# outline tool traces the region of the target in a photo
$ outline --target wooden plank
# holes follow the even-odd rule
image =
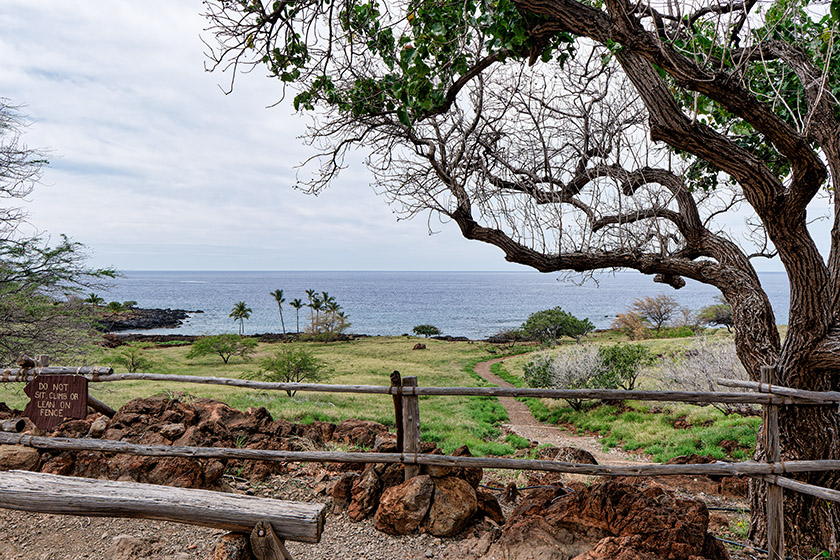
[[[253,554],[257,560],[293,560],[291,555],[286,548],[283,541],[276,536],[271,525],[264,520],[259,521],[251,533],[250,538],[250,542]]]
[[[783,490],[780,486],[766,484],[767,545],[768,555],[771,560],[779,559],[784,560],[784,517]],[[768,463],[779,463],[781,458],[779,427],[779,413],[777,405],[769,404],[763,407],[764,437],[765,458]],[[770,366],[762,366],[760,372],[761,383],[765,384],[768,388],[775,383],[775,368]]]
[[[116,414],[117,411],[112,408],[102,401],[88,393],[87,399],[87,403],[89,407],[95,411],[105,415],[110,418],[113,418]]]
[[[840,491],[821,487],[805,483],[776,475],[762,475],[758,477],[770,484],[801,493],[816,497],[822,499],[836,502],[840,502]]]
[[[13,381],[21,381],[14,378],[27,377],[23,380],[30,380],[38,375],[47,374],[58,374],[67,375],[72,374],[90,376],[108,375],[113,374],[113,369],[109,367],[96,366],[90,367],[71,367],[50,366],[46,367],[24,368],[8,368],[0,371],[0,381],[6,382]]]
[[[714,381],[720,385],[730,387],[736,387],[752,389],[764,393],[794,397],[813,401],[828,404],[836,403],[840,402],[840,392],[830,391],[821,392],[796,389],[769,383],[740,380],[722,378],[718,378]]]
[[[485,387],[421,387],[413,388],[402,386],[403,395],[527,397],[542,398],[581,398],[597,400],[624,400],[705,403],[721,402],[751,404],[791,404],[818,405],[833,401],[782,395],[735,392],[706,392],[619,390],[597,389],[562,390],[558,389]],[[161,381],[179,383],[211,384],[264,390],[395,395],[399,391],[396,387],[360,385],[338,385],[303,383],[276,383],[224,377],[190,376],[146,373],[85,374],[90,382],[109,382],[139,380]],[[0,376],[0,382],[13,382],[30,380],[35,376],[21,377]],[[60,369],[84,370],[86,368],[55,368]],[[44,368],[45,372],[54,368]],[[18,370],[5,370],[14,373]]]
[[[98,439],[54,438],[0,432],[0,444],[23,445],[35,448],[74,451],[98,451],[106,453],[124,453],[141,456],[180,457],[200,459],[226,459],[289,462],[380,463],[392,463],[479,468],[495,468],[542,471],[602,476],[651,476],[686,475],[751,476],[775,474],[840,470],[840,460],[790,461],[782,463],[770,463],[752,461],[733,463],[720,462],[695,465],[675,465],[647,464],[614,466],[582,464],[545,460],[514,459],[491,457],[458,457],[445,455],[393,453],[351,453],[320,451],[298,451],[261,450],[237,448],[196,447],[134,444],[126,442]]]
[[[404,396],[402,397],[403,409],[404,455],[412,454],[416,455],[419,453],[421,446],[420,423],[419,414],[419,398],[414,395]],[[405,464],[404,476],[406,481],[420,474],[420,469],[419,465],[412,463]],[[402,379],[402,385],[403,389],[417,387],[417,376],[408,376]]]
[[[403,407],[401,391],[399,390],[401,387],[401,372],[394,370],[390,376],[391,388],[397,388],[397,393],[393,395],[393,401],[395,412],[395,422],[397,441],[397,452],[404,452],[404,433],[402,409]]]
[[[69,477],[21,471],[0,472],[0,507],[15,510],[66,515],[154,519],[222,529],[249,534],[260,521],[268,521],[279,538],[312,543],[319,543],[325,519],[325,505],[285,501],[209,491],[145,484]]]
[[[16,419],[10,419],[3,421],[0,425],[0,429],[4,432],[8,432],[19,433],[23,431],[26,425],[26,421],[20,417]]]

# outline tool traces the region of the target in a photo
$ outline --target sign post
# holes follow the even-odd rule
[[[31,398],[23,413],[40,429],[47,431],[62,423],[67,418],[85,418],[87,414],[87,379],[79,375],[40,375],[26,385],[24,389],[25,394]]]

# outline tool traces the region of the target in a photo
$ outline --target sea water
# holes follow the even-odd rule
[[[678,290],[652,281],[652,277],[629,271],[605,274],[584,283],[558,275],[527,271],[501,272],[283,271],[128,271],[101,295],[107,301],[136,301],[140,307],[197,310],[180,328],[139,331],[154,334],[213,334],[238,332],[238,324],[228,315],[237,302],[243,301],[253,310],[245,325],[245,333],[282,332],[278,306],[270,292],[282,288],[286,301],[282,308],[286,332],[296,332],[298,322],[295,309],[287,303],[296,297],[307,303],[306,289],[329,293],[339,303],[351,322],[350,332],[373,335],[398,335],[411,332],[412,326],[431,323],[448,335],[480,339],[519,325],[533,312],[558,306],[580,318],[587,318],[598,328],[608,328],[617,313],[623,312],[638,298],[663,293],[674,297],[681,306],[696,310],[715,303],[719,293],[715,288],[689,280],[684,288]],[[777,323],[786,325],[789,305],[789,287],[784,273],[761,273],[761,280],[774,308]],[[301,331],[309,323],[310,310],[304,306],[299,315]]]

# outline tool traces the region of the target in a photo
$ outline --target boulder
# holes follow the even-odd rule
[[[471,485],[462,479],[453,477],[445,477],[434,480],[435,488],[432,505],[429,511],[428,520],[428,531],[435,536],[442,537],[452,536],[460,532],[474,516],[479,508],[475,492]]]
[[[333,504],[332,510],[334,514],[338,514],[350,505],[352,498],[352,490],[354,483],[359,477],[358,473],[351,472],[349,473],[344,473],[340,476],[332,481],[327,485],[326,492],[328,496],[332,498]]]
[[[476,489],[476,495],[478,507],[478,514],[490,519],[498,525],[504,525],[506,521],[504,514],[498,501],[495,496],[491,493],[481,489]]]
[[[375,517],[375,526],[378,530],[393,535],[400,535],[412,533],[420,526],[429,510],[436,485],[428,475],[416,476],[404,483],[387,489],[382,495]]]
[[[220,538],[214,550],[205,560],[249,560],[253,557],[251,551],[249,539],[247,535],[236,533],[227,533]]]
[[[149,558],[151,551],[151,543],[147,540],[127,535],[120,535],[113,538],[111,543],[104,555],[105,560],[140,560]]]
[[[424,350],[427,348],[425,344],[421,343],[416,343],[413,348],[413,350]]]
[[[608,559],[628,560],[632,558],[647,560],[724,560],[729,558],[724,548],[707,532],[709,516],[704,504],[694,500],[678,498],[657,484],[642,486],[639,481],[608,480],[566,495],[563,489],[543,488],[529,493],[511,515],[499,540],[489,551],[485,558],[515,558],[523,560],[604,560]]]
[[[381,482],[375,464],[367,464],[360,477],[354,481],[351,492],[351,502],[348,508],[348,516],[355,521],[363,520],[370,515],[377,506],[381,491]]]
[[[0,471],[5,470],[27,470],[32,471],[37,470],[40,460],[40,453],[35,449],[23,446],[13,445],[0,445]]]
[[[336,442],[350,444],[360,447],[372,448],[375,443],[377,435],[388,433],[387,429],[384,425],[374,422],[355,419],[348,419],[337,424],[331,438]]]

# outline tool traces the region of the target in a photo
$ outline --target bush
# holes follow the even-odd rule
[[[598,349],[598,356],[601,361],[603,379],[609,379],[608,383],[629,391],[634,389],[639,375],[645,367],[652,365],[655,359],[648,347],[640,344],[619,344],[610,346],[603,346]]]
[[[261,369],[256,372],[245,374],[246,377],[266,381],[288,383],[298,383],[306,381],[315,382],[322,380],[329,374],[326,363],[302,348],[285,348],[271,356],[261,359],[259,363]],[[286,390],[287,394],[291,397],[295,394],[296,390]]]
[[[632,304],[628,311],[636,314],[650,322],[655,329],[659,330],[669,321],[673,318],[679,309],[678,302],[672,297],[664,294],[660,294],[654,297],[649,296],[637,299]]]
[[[581,346],[564,350],[553,355],[546,353],[539,355],[531,362],[525,366],[525,378],[531,387],[552,387],[560,389],[612,389],[617,388],[614,377],[604,374],[604,367],[597,348],[593,346]],[[587,399],[581,398],[566,398],[567,403],[575,410],[582,410]]]
[[[734,343],[730,341],[712,343],[704,338],[693,348],[674,354],[663,360],[662,373],[664,383],[679,390],[698,391],[716,391],[720,389],[715,380],[717,378],[726,378],[744,380],[750,380],[747,373],[737,356]],[[747,415],[758,414],[758,409],[750,405],[738,403],[711,403],[726,415],[735,413]],[[726,388],[727,391],[747,391],[743,389]]]
[[[699,321],[705,324],[720,326],[725,326],[730,333],[734,324],[732,316],[732,310],[730,305],[721,298],[718,299],[720,303],[702,308],[698,316]]]
[[[637,313],[627,312],[629,313],[619,313],[611,324],[611,328],[621,331],[631,340],[641,340],[647,338],[648,331],[648,327],[644,319]]]
[[[587,319],[579,319],[558,307],[540,311],[531,314],[521,328],[523,334],[544,344],[555,344],[561,337],[566,336],[574,338],[578,343],[583,336],[594,330],[594,325]]]
[[[144,355],[144,350],[153,347],[151,343],[136,342],[127,344],[121,347],[116,354],[111,357],[111,363],[125,367],[129,373],[133,373],[144,370],[149,372],[156,368],[157,363]]]
[[[195,358],[207,355],[218,354],[226,365],[232,355],[237,355],[246,361],[249,359],[248,354],[252,353],[257,347],[257,340],[252,338],[246,338],[233,334],[224,334],[212,336],[203,337],[196,339],[186,356],[189,360]]]
[[[422,325],[417,325],[412,328],[412,332],[417,335],[427,337],[441,335],[441,331],[436,326],[428,324],[420,324]]]

